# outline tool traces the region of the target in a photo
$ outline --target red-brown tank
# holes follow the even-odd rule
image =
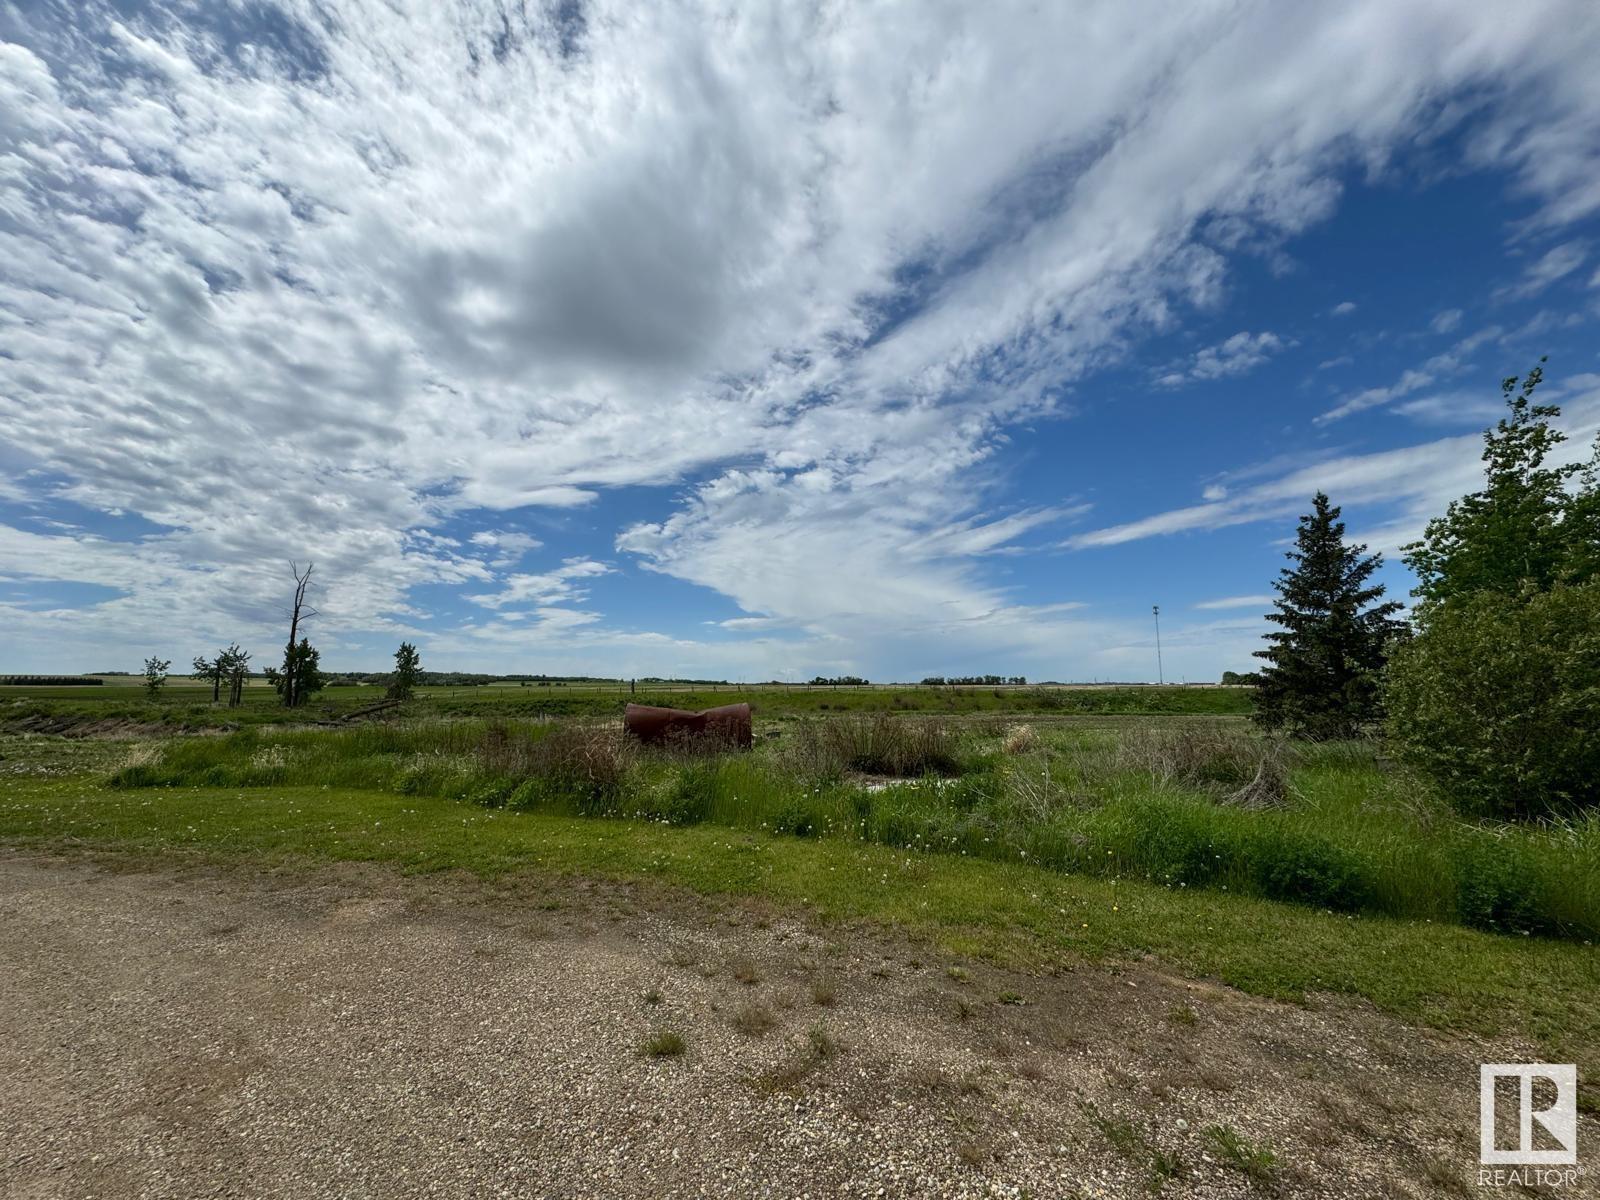
[[[748,749],[753,745],[753,728],[750,704],[742,703],[713,708],[697,712],[629,703],[626,707],[624,721],[625,730],[645,743],[652,744],[682,740],[717,739]]]

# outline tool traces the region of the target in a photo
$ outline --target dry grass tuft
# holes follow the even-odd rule
[[[1012,725],[1007,731],[1002,742],[1002,751],[1009,755],[1018,755],[1030,752],[1037,746],[1038,738],[1032,726],[1025,724]]]
[[[731,1023],[736,1030],[749,1036],[762,1036],[774,1028],[778,1022],[770,1010],[760,1003],[752,1002],[744,1004],[735,1014]]]
[[[1323,1094],[1317,1097],[1316,1103],[1327,1119],[1328,1123],[1337,1131],[1358,1136],[1367,1136],[1371,1131],[1370,1126],[1357,1109],[1334,1096]]]
[[[984,1142],[971,1138],[964,1138],[957,1143],[956,1152],[961,1161],[972,1167],[977,1167],[988,1161],[992,1154],[991,1148]]]
[[[1441,1193],[1464,1196],[1470,1194],[1471,1190],[1461,1172],[1454,1167],[1440,1159],[1429,1157],[1424,1161],[1424,1173],[1429,1182]]]
[[[903,718],[882,712],[801,723],[784,751],[790,768],[804,778],[835,778],[848,772],[916,779],[929,774],[954,775],[960,772],[956,726],[940,718]]]
[[[821,1060],[829,1060],[837,1056],[839,1052],[839,1046],[837,1042],[824,1026],[819,1022],[808,1031],[808,1042],[813,1054]]]
[[[1018,1077],[1035,1082],[1039,1082],[1048,1078],[1048,1072],[1041,1060],[1035,1057],[1028,1057],[1016,1064],[1015,1072]]]
[[[623,794],[639,757],[638,746],[617,727],[573,721],[557,724],[541,735],[499,721],[490,725],[473,751],[482,768],[493,775],[536,783],[526,802],[521,798],[522,788],[512,795],[511,804],[519,806],[539,800],[561,799],[575,804],[582,810],[601,809],[616,802]]]
[[[1250,808],[1280,807],[1287,799],[1292,752],[1282,740],[1264,738],[1247,731],[1207,725],[1187,727],[1130,729],[1115,744],[1112,767],[1146,773],[1157,788],[1191,787],[1206,790],[1233,804]]]
[[[758,1090],[768,1093],[781,1091],[794,1093],[809,1076],[839,1054],[839,1045],[820,1023],[808,1031],[806,1046],[803,1050],[781,1065],[755,1078],[751,1082]]]

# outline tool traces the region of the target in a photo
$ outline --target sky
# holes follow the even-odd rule
[[[1500,379],[1549,356],[1541,398],[1561,404],[1567,458],[1586,458],[1600,422],[1600,16],[1591,0],[1359,0],[1333,5],[1231,2],[735,4],[513,0],[0,0],[0,671],[136,671],[150,653],[179,664],[236,640],[270,663],[284,633],[290,562],[315,562],[311,635],[330,668],[380,670],[407,639],[431,669],[768,680],[852,673],[883,681],[981,672],[1061,680],[1206,680],[1250,667],[1283,553],[1314,491],[1327,490],[1398,596],[1412,587],[1397,551],[1480,476],[1481,430],[1498,417]]]

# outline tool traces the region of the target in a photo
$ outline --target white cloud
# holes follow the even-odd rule
[[[1246,608],[1268,609],[1274,605],[1278,597],[1272,593],[1221,598],[1198,603],[1192,606],[1199,610],[1220,610]]]
[[[1574,240],[1556,245],[1529,265],[1518,283],[1501,290],[1500,294],[1513,299],[1525,299],[1538,294],[1554,283],[1576,271],[1587,258],[1587,245],[1584,241]]]
[[[472,545],[493,551],[493,557],[488,560],[491,567],[497,570],[502,570],[518,564],[527,554],[543,545],[542,541],[528,534],[517,531],[484,530],[473,533],[468,540]]]
[[[1046,647],[1061,637],[1062,614],[1013,604],[980,563],[1067,512],[993,510],[995,457],[1019,422],[1056,417],[1058,388],[1126,355],[1139,337],[1221,303],[1232,253],[1265,253],[1334,209],[1337,167],[1373,163],[1420,135],[1435,100],[1467,90],[1493,115],[1471,152],[1530,196],[1540,230],[1557,229],[1600,209],[1600,158],[1592,137],[1600,31],[1581,2],[1308,6],[1126,3],[1087,21],[1073,6],[918,4],[830,8],[590,3],[576,22],[551,7],[378,0],[285,0],[259,29],[249,5],[156,9],[86,2],[0,12],[0,313],[9,352],[0,358],[5,491],[137,514],[163,530],[134,543],[7,531],[0,566],[14,574],[109,583],[123,598],[18,629],[33,641],[132,646],[160,627],[212,638],[268,625],[289,556],[318,560],[330,636],[417,627],[407,590],[426,583],[473,588],[478,603],[563,609],[585,576],[514,568],[535,546],[455,544],[447,522],[469,509],[583,508],[609,487],[689,484],[682,504],[622,532],[617,543],[649,567],[723,591],[746,608],[868,652],[915,615],[924,636]],[[1275,335],[1242,333],[1182,364],[1184,379],[1237,375],[1281,347]],[[453,653],[527,636],[528,614],[440,637]],[[635,653],[689,654],[688,643],[588,624],[582,632]]]
[[[1348,315],[1356,311],[1358,306],[1353,301],[1343,301],[1334,306],[1330,311],[1333,316],[1343,316]]]
[[[1435,385],[1442,380],[1461,374],[1468,366],[1471,355],[1486,343],[1501,338],[1505,331],[1498,326],[1490,326],[1458,341],[1448,350],[1427,359],[1419,367],[1406,369],[1393,384],[1365,389],[1346,396],[1334,407],[1314,418],[1317,424],[1327,424],[1359,412],[1389,404]]]
[[[1250,371],[1284,348],[1285,342],[1275,334],[1265,331],[1257,334],[1241,331],[1216,345],[1204,348],[1193,355],[1189,361],[1176,369],[1163,372],[1156,381],[1164,386],[1177,386],[1190,381],[1205,381],[1241,375]]]
[[[571,558],[554,570],[540,574],[512,574],[505,578],[503,588],[497,592],[469,595],[467,599],[484,607],[501,610],[509,605],[535,602],[542,606],[584,600],[588,593],[579,581],[611,573],[613,568],[604,563],[582,558]]]
[[[1414,398],[1394,405],[1392,411],[1422,424],[1447,425],[1471,425],[1481,428],[1494,422],[1503,412],[1503,405],[1488,393],[1442,392]]]
[[[1440,311],[1430,322],[1431,329],[1438,334],[1446,334],[1455,330],[1460,324],[1463,317],[1463,311],[1457,307]]]
[[[1214,502],[1177,509],[1073,536],[1064,544],[1073,549],[1104,547],[1183,532],[1208,531],[1244,524],[1293,518],[1317,491],[1325,491],[1337,505],[1398,504],[1401,512],[1382,527],[1359,535],[1375,549],[1390,553],[1419,536],[1428,519],[1443,512],[1448,502],[1482,486],[1481,435],[1477,432],[1365,455],[1340,455],[1296,467]],[[1567,382],[1560,397],[1563,414],[1555,423],[1567,438],[1551,455],[1552,463],[1577,462],[1589,457],[1600,423],[1600,377],[1581,376]]]

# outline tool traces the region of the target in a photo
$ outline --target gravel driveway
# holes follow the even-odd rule
[[[619,885],[525,878],[494,889],[462,877],[405,878],[381,869],[184,867],[0,854],[0,1192],[9,1197],[812,1196],[1064,1196],[1443,1195],[1476,1168],[1477,1063],[1520,1052],[1414,1031],[1353,1004],[1290,1007],[1133,967],[1079,967],[1048,976],[1008,974],[890,934],[809,926],[756,908]],[[1204,1130],[1221,1126],[1276,1155],[1255,1179]],[[663,1032],[681,1037],[683,1052],[651,1057],[641,1048]]]

